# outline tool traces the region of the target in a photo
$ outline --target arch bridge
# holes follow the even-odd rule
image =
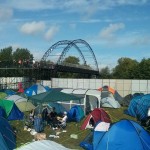
[[[89,44],[85,41],[81,39],[76,39],[78,40],[65,40],[59,41],[51,46],[44,54],[40,61],[33,64],[29,66],[24,66],[22,65],[18,66],[14,66],[13,64],[5,66],[0,64],[0,77],[7,77],[24,76],[28,76],[37,80],[49,80],[53,77],[58,77],[59,72],[60,73],[75,73],[80,74],[79,77],[88,78],[95,78],[100,75],[99,74],[98,64],[94,53],[92,49]],[[66,63],[65,59],[69,57],[69,56],[73,56],[79,59],[80,63],[72,64],[74,63]]]

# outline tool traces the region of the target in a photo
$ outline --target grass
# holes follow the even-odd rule
[[[49,126],[46,126],[44,129],[44,133],[46,133],[47,137],[47,139],[51,140],[56,141],[56,142],[61,144],[68,148],[73,149],[83,150],[79,145],[80,143],[86,136],[90,131],[89,129],[84,130],[80,130],[81,125],[84,120],[84,119],[78,123],[76,122],[71,122],[67,123],[67,127],[66,128],[67,132],[65,133],[60,133],[60,138],[50,138],[49,135],[51,134],[55,134],[55,131],[49,128]],[[26,144],[24,143],[32,142],[33,138],[34,139],[33,135],[29,134],[31,133],[27,131],[24,131],[24,122],[22,121],[11,121],[10,124],[14,127],[16,127],[17,131],[17,138],[16,136],[17,147],[21,147],[19,146]],[[121,119],[128,119],[136,121],[136,119],[132,117],[125,114],[124,115],[124,110],[128,108],[125,107],[124,107],[117,109],[109,108],[105,108],[105,110],[109,115],[113,123],[118,121]],[[78,135],[78,139],[69,138],[71,134],[75,134]]]

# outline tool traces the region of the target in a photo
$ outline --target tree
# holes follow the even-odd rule
[[[106,67],[101,69],[100,71],[100,75],[102,79],[106,79],[111,78],[111,73],[109,67],[108,66]]]
[[[79,64],[80,61],[79,58],[78,58],[74,56],[70,56],[66,58],[65,58],[63,62],[64,63],[77,64]]]
[[[11,65],[13,60],[12,57],[12,47],[6,47],[8,48],[1,49],[0,52],[0,58],[1,66],[7,66]]]
[[[135,60],[133,60],[129,58],[122,58],[118,59],[118,64],[113,70],[112,75],[113,73],[113,78],[120,79],[133,79],[137,78],[136,74],[138,66],[139,63]]]
[[[78,60],[80,59],[74,56],[70,56],[66,58],[65,58],[63,62],[65,64],[70,64],[71,66],[71,64],[75,65],[79,65],[80,60]],[[61,74],[60,72],[58,76],[60,77],[67,78],[76,78],[80,75],[77,73],[65,73],[62,72]]]
[[[141,79],[150,79],[150,58],[146,59],[144,57],[139,64],[138,69],[138,78]]]
[[[14,61],[18,62],[21,61],[21,63],[26,62],[30,63],[29,62],[31,63],[32,60],[33,62],[33,56],[28,49],[21,48],[17,48],[15,52],[13,53],[13,57]]]

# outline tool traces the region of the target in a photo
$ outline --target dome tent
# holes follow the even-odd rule
[[[0,106],[5,110],[6,114],[7,121],[8,120],[22,120],[24,116],[24,113],[21,112],[13,101],[7,100],[0,100]]]
[[[25,90],[24,93],[27,94],[25,95],[29,97],[35,95],[49,91],[50,91],[50,88],[44,86],[40,84],[35,84]]]
[[[122,150],[150,150],[150,134],[141,126],[136,122],[131,120],[123,119],[111,125],[111,126],[108,131],[98,131],[94,129],[93,134],[92,143],[88,142],[90,141],[81,142],[80,146],[87,149],[88,150],[100,150],[98,149],[107,150],[105,149],[113,150],[117,150],[115,149]]]
[[[23,112],[28,111],[32,111],[30,110],[35,109],[35,107],[30,101],[29,102],[27,98],[17,95],[13,95],[9,96],[5,99],[8,100],[13,101],[17,106],[19,109],[20,110]]]
[[[109,116],[105,110],[101,108],[96,108],[90,113],[89,114],[86,118],[81,126],[81,130],[83,130],[89,127],[89,123],[91,118],[93,118],[94,124],[95,124],[100,121],[105,121],[103,122],[111,123],[111,120]]]
[[[128,108],[125,112],[127,114],[137,118],[139,120],[145,120],[147,117],[148,108],[150,107],[150,94],[145,94],[147,95],[141,95],[134,97],[133,98],[130,103],[129,107]]]
[[[12,149],[16,148],[16,140],[15,135],[9,123],[5,118],[1,117],[0,118],[0,149],[3,150],[14,150]]]
[[[76,105],[72,107],[69,111],[67,115],[68,117],[68,121],[74,121],[79,122],[82,118],[83,120],[84,115],[84,111],[83,110],[79,105]]]
[[[123,98],[121,96],[117,91],[109,86],[104,86],[100,88],[99,87],[98,91],[101,91],[101,106],[104,107],[116,108],[120,108],[122,103]]]

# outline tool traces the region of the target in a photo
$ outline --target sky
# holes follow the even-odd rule
[[[47,50],[54,44],[59,41],[64,40],[73,40],[80,39],[85,40],[89,44],[93,51],[97,61],[100,69],[107,66],[111,68],[115,67],[119,58],[124,57],[134,59],[140,62],[144,58],[150,58],[150,0],[0,0],[0,49],[12,46],[14,51],[18,48],[27,48],[33,55],[35,60],[40,60]]]

